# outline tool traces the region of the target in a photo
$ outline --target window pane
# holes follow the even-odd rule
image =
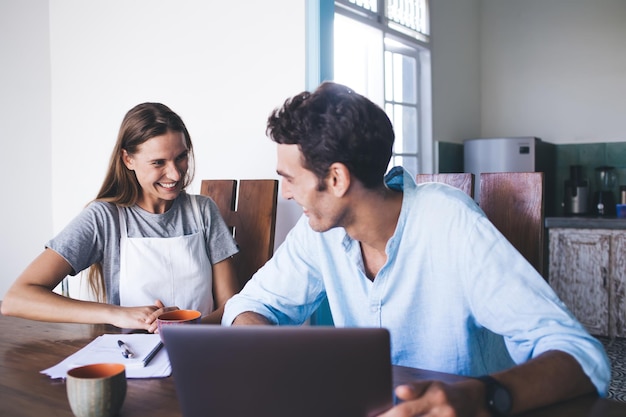
[[[399,102],[409,104],[417,104],[417,81],[418,77],[417,70],[417,62],[415,57],[409,56],[403,54],[386,51],[385,56],[386,92],[385,97],[387,101]]]
[[[396,128],[394,114],[394,108],[393,104],[389,103],[386,103],[384,109],[392,124],[393,124],[394,132],[395,133]],[[396,135],[396,143],[397,141],[397,133]]]
[[[368,97],[369,99],[382,106],[384,85],[383,84],[383,35],[381,31],[339,14],[335,14],[334,32],[334,81],[348,86],[357,92]]]
[[[410,104],[417,104],[417,89],[416,85],[417,81],[417,63],[415,58],[413,57],[398,54],[399,65],[402,69],[401,73],[402,79],[402,102]]]
[[[390,51],[385,51],[384,57],[385,65],[385,101],[393,101],[394,99],[393,94],[394,90],[393,85],[394,87],[393,66],[393,53],[389,52]]]
[[[402,149],[397,151],[399,153],[413,153],[415,154],[419,151],[417,146],[418,140],[417,136],[418,128],[418,123],[417,108],[398,105],[396,107],[396,112],[402,113],[402,127],[401,125],[403,140]],[[401,129],[399,125],[397,129]]]
[[[387,103],[385,110],[393,124],[396,137],[395,137],[393,153],[404,153],[417,154],[418,150],[418,118],[417,109],[413,107]]]
[[[389,168],[396,166],[402,166],[413,176],[418,173],[418,160],[416,156],[406,156],[394,155],[391,160]]]

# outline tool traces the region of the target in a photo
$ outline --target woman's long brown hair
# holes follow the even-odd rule
[[[122,159],[123,149],[130,155],[135,154],[141,145],[151,138],[162,135],[170,131],[183,133],[189,154],[189,167],[183,180],[183,190],[192,182],[194,173],[194,163],[193,148],[190,136],[185,125],[180,117],[168,107],[159,103],[142,103],[129,110],[122,121],[116,144],[111,155],[106,175],[95,201],[103,201],[124,207],[133,206],[137,201],[141,193],[141,187],[136,178],[135,173],[127,168]],[[89,287],[99,302],[106,302],[106,294],[102,266],[100,262],[89,267],[88,276]]]

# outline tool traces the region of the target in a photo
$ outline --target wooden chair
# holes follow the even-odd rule
[[[499,173],[480,173],[480,189],[479,204],[487,217],[513,245],[534,267],[543,276],[546,269],[544,263],[545,256],[544,199],[544,172],[501,172]]]
[[[237,194],[237,180],[202,180],[200,194],[210,196],[216,203],[226,223],[231,229],[240,251],[234,258],[241,289],[255,272],[273,256],[276,219],[278,187],[278,180],[240,180]]]
[[[416,183],[431,182],[439,182],[448,184],[460,189],[474,199],[474,184],[475,178],[474,174],[468,173],[441,173],[437,174],[416,174]]]

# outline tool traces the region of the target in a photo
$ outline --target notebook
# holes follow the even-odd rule
[[[390,338],[387,330],[378,328],[341,328],[314,326],[291,327],[287,326],[242,326],[226,327],[210,325],[189,325],[185,326],[169,326],[161,332],[170,361],[180,407],[184,417],[212,416],[301,417],[367,417],[377,415],[392,406],[392,372],[390,356]]]
[[[46,369],[40,372],[48,375],[52,378],[65,378],[68,370],[75,367],[96,363],[120,363],[125,365],[127,378],[142,378],[165,377],[171,374],[170,364],[166,353],[162,348],[161,340],[159,334],[149,334],[134,333],[130,334],[104,334],[97,337],[84,347],[66,358],[55,366]],[[121,339],[133,353],[133,357],[125,358],[119,345]]]

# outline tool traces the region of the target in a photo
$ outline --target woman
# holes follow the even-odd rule
[[[214,202],[207,197],[188,194],[184,191],[193,178],[193,150],[189,133],[180,117],[161,103],[143,103],[131,109],[124,118],[103,184],[94,202],[88,205],[62,232],[46,244],[46,248],[25,270],[7,292],[2,304],[2,314],[44,321],[94,323],[107,323],[122,328],[156,331],[156,317],[163,312],[179,308],[201,310],[204,323],[219,323],[225,302],[238,291],[232,256],[238,249]],[[88,268],[90,286],[97,301],[85,301],[67,298],[52,291],[68,275],[74,275]]]

